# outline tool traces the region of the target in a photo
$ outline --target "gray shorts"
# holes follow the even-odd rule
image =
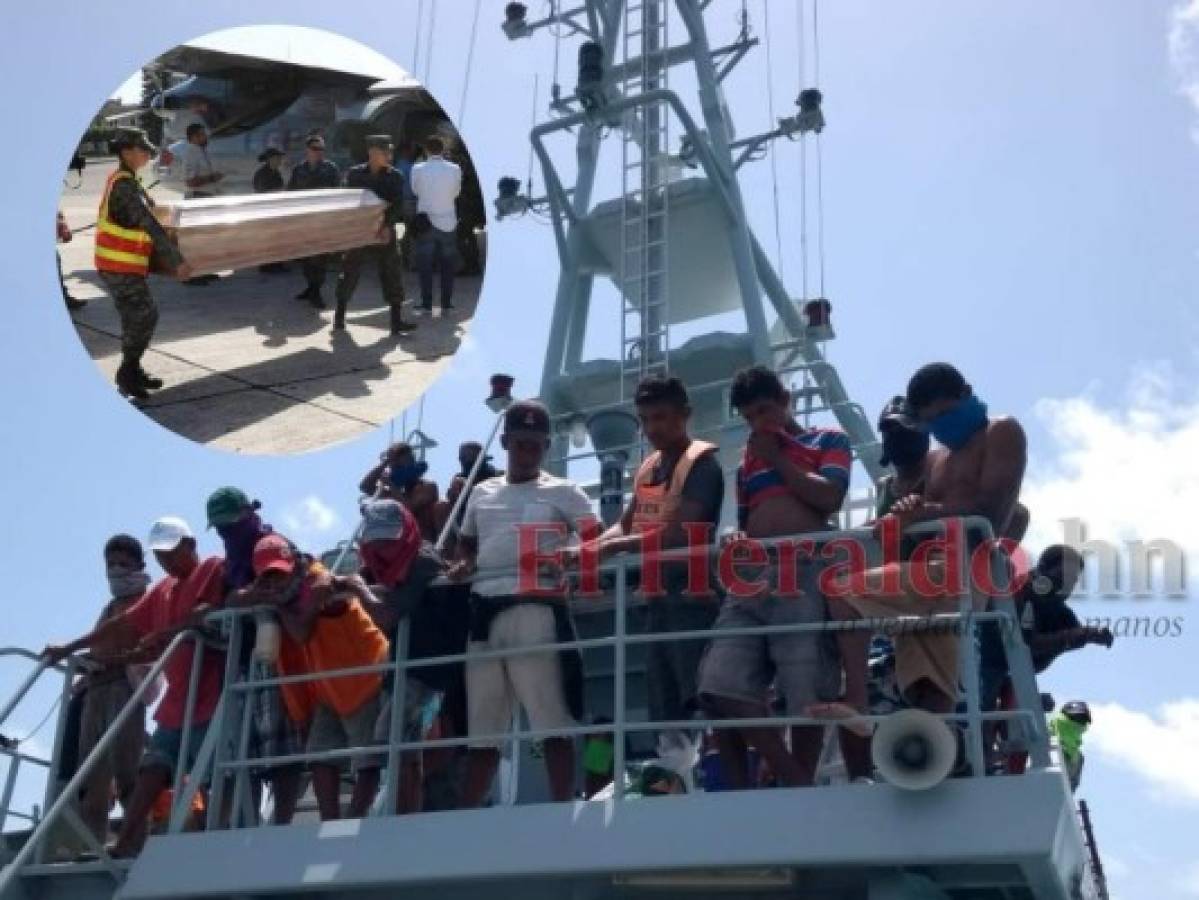
[[[399,724],[401,731],[398,741],[411,742],[422,740],[431,727],[441,709],[443,697],[442,693],[428,687],[416,679],[408,677],[404,695],[405,707]],[[389,744],[392,710],[391,695],[383,691],[380,696],[380,707],[373,734],[375,743],[382,745]]]
[[[311,721],[306,749],[309,754],[352,748],[372,747],[377,745],[375,731],[382,701],[382,693],[377,693],[347,716],[339,716],[335,710],[322,703],[317,705]],[[377,769],[385,765],[385,756],[377,753],[364,753],[353,758],[350,769],[355,773],[364,770]],[[341,762],[324,764],[341,766]]]
[[[788,716],[804,715],[806,706],[815,702],[833,700],[841,695],[841,672],[834,637],[829,633],[772,634],[719,637],[720,629],[746,628],[828,621],[825,599],[818,589],[819,565],[801,565],[799,572],[800,596],[783,598],[771,593],[755,598],[727,597],[713,626],[713,637],[701,663],[699,675],[699,695],[766,704],[772,682],[785,703]],[[769,580],[773,588],[777,583],[776,572],[771,566]]]

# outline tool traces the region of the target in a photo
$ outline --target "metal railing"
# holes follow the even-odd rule
[[[871,619],[658,633],[629,633],[627,614],[632,603],[629,575],[657,557],[661,561],[684,560],[698,552],[693,548],[614,558],[600,566],[600,573],[615,575],[612,634],[510,649],[462,652],[418,659],[407,658],[408,619],[400,621],[393,661],[334,670],[255,679],[239,671],[237,651],[245,618],[262,610],[254,607],[213,612],[208,621],[229,623],[224,687],[190,772],[185,765],[194,720],[196,695],[206,636],[189,630],[176,636],[113,724],[51,804],[49,792],[47,812],[12,865],[0,875],[0,894],[42,841],[50,824],[61,816],[99,758],[107,749],[171,654],[186,641],[196,641],[183,726],[182,749],[173,780],[175,792],[169,831],[181,832],[196,793],[209,783],[208,829],[256,824],[259,816],[251,801],[250,771],[292,764],[338,763],[362,756],[387,755],[385,802],[375,805],[385,816],[395,811],[403,776],[401,754],[440,748],[502,745],[606,733],[613,737],[613,779],[621,786],[626,772],[626,735],[659,731],[762,727],[872,725],[887,717],[866,713],[835,720],[805,716],[766,716],[758,718],[700,718],[672,721],[630,721],[626,693],[629,649],[654,642],[875,629],[880,621]],[[583,724],[553,729],[520,728],[493,734],[409,740],[401,733],[409,671],[476,661],[611,647],[613,658],[613,721],[608,725]],[[958,677],[965,693],[965,709],[939,715],[943,721],[962,725],[971,778],[985,775],[983,723],[1006,722],[1029,750],[1032,769],[1050,766],[1048,738],[1030,658],[1008,597],[991,598],[994,611],[977,611],[971,584],[967,580],[954,612],[894,618],[896,629],[912,623],[953,628],[959,639]],[[373,673],[393,673],[389,736],[385,744],[255,758],[248,753],[254,692],[286,685]],[[997,621],[1017,699],[1016,709],[984,713],[980,704],[977,650],[972,636],[978,624]],[[855,540],[875,556],[881,550],[869,529],[849,529],[761,541],[767,548],[798,538],[819,549],[834,541]],[[961,572],[968,574],[970,547],[992,539],[992,531],[985,519],[962,519]],[[905,534],[938,534],[945,523],[919,525]],[[995,578],[1006,574],[1005,562],[992,552],[991,568]],[[119,871],[100,847],[100,860],[119,877]],[[593,601],[573,596],[569,605],[576,610]],[[619,803],[624,793],[617,788],[613,799]],[[503,574],[486,570],[475,576]],[[231,783],[232,802],[225,801]]]
[[[172,655],[186,641],[195,641],[194,660],[187,699],[180,758],[177,762],[174,780],[177,789],[182,778],[194,712],[194,703],[200,665],[203,656],[204,634],[189,629],[175,635],[112,723],[64,785],[58,790],[55,776],[61,756],[66,706],[63,702],[46,791],[46,812],[13,859],[0,873],[0,897],[4,897],[29,862],[41,860],[44,840],[50,832],[50,828],[61,816],[96,856],[101,866],[119,882],[123,876],[121,867],[113,860],[72,808],[73,801],[102,757],[107,754],[127,722],[152,688]],[[64,698],[69,693],[73,675],[82,662],[76,656],[67,659]],[[18,693],[18,697],[5,708],[5,713],[15,706],[37,678],[31,675]],[[49,666],[45,661],[38,659],[37,676]]]
[[[40,818],[36,807],[27,813],[12,809],[12,802],[22,764],[44,768],[47,772],[44,801],[41,809],[45,809],[53,799],[56,766],[60,753],[63,728],[73,679],[78,663],[69,660],[66,665],[50,663],[31,651],[21,648],[0,648],[0,659],[16,657],[31,662],[35,665],[0,711],[0,729],[48,670],[64,676],[58,701],[59,717],[54,746],[50,758],[37,757],[20,751],[20,741],[13,741],[11,745],[0,743],[0,756],[8,757],[8,765],[3,786],[0,790],[0,832],[2,834],[9,816],[36,825]]]
[[[443,748],[518,744],[558,737],[612,734],[614,751],[613,774],[619,780],[625,771],[625,735],[668,730],[876,724],[886,717],[867,713],[836,720],[806,716],[778,716],[726,719],[700,718],[672,721],[630,721],[626,701],[627,655],[629,648],[664,641],[877,629],[880,621],[873,619],[657,633],[628,633],[627,615],[631,602],[628,576],[656,556],[662,561],[683,560],[697,550],[661,551],[644,559],[621,556],[600,566],[600,573],[615,575],[613,629],[610,635],[498,650],[475,650],[418,659],[407,658],[407,619],[403,620],[395,637],[398,649],[392,661],[328,671],[286,675],[263,679],[238,678],[232,657],[227,662],[223,718],[218,712],[187,788],[176,798],[171,830],[180,830],[195,791],[208,779],[214,785],[208,807],[211,828],[231,779],[234,786],[232,825],[256,819],[254,811],[246,806],[248,770],[295,764],[340,763],[359,757],[386,754],[384,815],[394,810],[404,772],[398,761],[403,753]],[[401,724],[409,671],[475,661],[610,647],[613,654],[613,722],[608,725],[581,724],[557,729],[516,728],[498,733],[412,740],[402,739]],[[252,698],[255,691],[334,678],[393,673],[390,736],[385,744],[254,758],[247,755]],[[993,611],[976,611],[975,598],[968,583],[955,612],[894,618],[896,628],[917,623],[968,637],[980,623],[998,622],[1018,700],[1017,709],[985,712],[980,707],[977,649],[972,638],[959,639],[959,680],[964,687],[965,709],[940,715],[941,720],[963,726],[966,737],[966,755],[975,778],[985,773],[983,723],[1006,722],[1029,749],[1033,769],[1049,766],[1048,739],[1030,659],[1011,609],[999,598]],[[991,540],[992,532],[985,519],[962,519],[963,533],[961,571],[969,573],[968,547]],[[818,547],[847,538],[878,548],[870,529],[853,529],[796,536]],[[254,608],[213,612],[213,619],[231,620],[231,646],[237,646],[241,620],[255,612]],[[939,534],[941,523],[927,523],[907,533]],[[568,603],[576,611],[595,601],[574,596]],[[995,560],[992,576],[999,579],[1003,561]],[[780,545],[787,537],[763,541],[764,546]],[[515,573],[482,571],[476,577]]]

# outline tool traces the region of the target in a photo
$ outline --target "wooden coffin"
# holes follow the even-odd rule
[[[346,250],[376,242],[386,206],[372,191],[357,189],[331,189],[192,199],[157,204],[154,212],[196,275],[243,268]]]

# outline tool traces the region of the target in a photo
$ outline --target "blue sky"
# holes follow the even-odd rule
[[[1018,415],[1029,432],[1031,461],[1025,495],[1034,516],[1033,542],[1051,540],[1059,517],[1082,516],[1098,537],[1173,539],[1193,554],[1197,542],[1187,514],[1198,505],[1199,397],[1196,393],[1199,280],[1199,4],[1192,0],[928,3],[842,0],[821,5],[821,80],[829,124],[824,137],[827,281],[839,338],[829,349],[853,397],[873,412],[925,361],[942,357],[958,363],[993,410]],[[11,16],[0,114],[21,137],[6,184],[8,264],[0,275],[8,322],[0,334],[0,371],[9,393],[2,489],[12,523],[4,546],[10,600],[0,644],[36,647],[87,628],[105,597],[99,554],[105,537],[122,529],[141,535],[159,514],[182,514],[200,527],[209,490],[233,482],[263,500],[267,517],[315,550],[333,542],[353,525],[355,483],[386,442],[386,433],[294,459],[244,458],[199,447],[161,429],[120,401],[79,345],[58,299],[49,227],[63,167],[90,114],[141,62],[178,43],[221,28],[274,22],[331,29],[412,68],[416,2],[338,7],[302,0],[287,5],[213,1],[160,7],[131,28],[104,6],[80,5],[64,29],[56,10],[26,7]],[[1181,638],[1131,638],[1063,660],[1043,679],[1046,691],[1100,705],[1084,785],[1118,898],[1199,897],[1191,833],[1199,796],[1199,695],[1190,661],[1199,645],[1199,621],[1189,601],[1155,597],[1134,601],[1084,600],[1086,614],[1184,617]],[[426,395],[422,427],[448,447],[486,432],[486,375],[501,369],[517,376],[517,393],[535,392],[557,269],[550,229],[525,218],[491,227],[489,274],[472,334],[450,371]],[[472,3],[439,2],[433,43],[417,68],[452,116],[460,116],[488,197],[500,174],[525,175],[534,74],[545,99],[554,55],[549,35],[510,45],[499,32],[502,4],[484,3],[465,110],[461,103]],[[730,77],[726,90],[741,135],[767,126],[764,51]],[[771,2],[776,113],[784,114],[797,91],[793,3]],[[798,150],[781,144],[777,159],[787,281],[798,292]],[[764,161],[748,167],[743,183],[754,226],[773,257],[770,169]],[[715,42],[732,37],[739,3],[717,0],[708,14]],[[453,450],[431,461],[443,486],[455,464]],[[573,86],[574,45],[563,45],[563,84]],[[7,732],[21,734],[41,717],[29,708]],[[764,31],[763,0],[749,0],[756,32]],[[0,662],[0,694],[21,674]],[[36,71],[36,99],[21,89]]]

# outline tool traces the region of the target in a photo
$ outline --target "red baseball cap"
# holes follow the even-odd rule
[[[252,556],[252,564],[255,575],[261,575],[268,571],[281,571],[289,574],[294,570],[296,562],[295,554],[289,542],[279,534],[268,534],[259,540],[254,548]]]

